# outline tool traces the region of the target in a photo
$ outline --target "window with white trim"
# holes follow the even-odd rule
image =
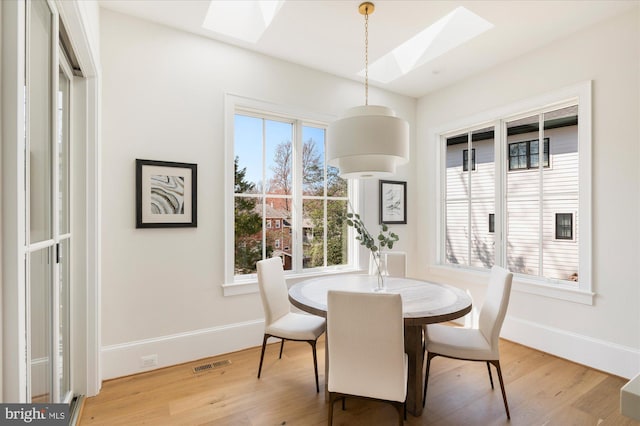
[[[573,240],[573,213],[556,213],[555,218],[555,238],[558,240]]]
[[[534,140],[510,143],[508,148],[509,156],[509,171],[534,168],[538,168],[539,154],[539,140]],[[544,167],[549,167],[549,138],[544,138]]]
[[[256,273],[256,261],[274,256],[282,256],[285,269],[297,273],[349,264],[347,239],[349,235],[345,219],[347,209],[350,182],[339,177],[337,168],[325,165],[325,146],[326,124],[308,121],[291,116],[235,107],[233,119],[234,178],[233,198],[234,202],[233,263],[235,280],[251,277]],[[268,226],[273,221],[273,227]]]
[[[589,289],[590,283],[580,286],[582,250],[587,256],[588,246],[579,243],[588,228],[580,228],[576,222],[584,209],[588,209],[589,203],[580,198],[591,198],[580,187],[580,175],[590,174],[590,162],[581,161],[580,149],[590,144],[587,131],[580,131],[579,110],[584,111],[577,98],[546,107],[530,108],[526,114],[496,116],[482,124],[453,132],[439,134],[444,152],[442,159],[443,184],[441,189],[440,262],[446,265],[488,269],[495,264],[504,266],[513,272],[544,282]],[[541,166],[539,140],[544,141]],[[565,210],[578,212],[574,214],[557,213]],[[578,244],[566,244],[567,239]],[[469,158],[469,150],[474,154]]]
[[[468,155],[469,151],[470,150],[467,149],[463,150],[463,171],[468,171],[469,169],[469,163]],[[475,153],[475,148],[470,151],[472,152],[471,163],[471,170],[476,170]]]

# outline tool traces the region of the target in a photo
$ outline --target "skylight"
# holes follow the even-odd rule
[[[283,0],[256,0],[248,1],[226,0],[212,0],[202,26],[204,28],[234,38],[252,43],[256,43],[260,39],[264,32],[270,25],[285,1]]]
[[[458,7],[450,13],[374,62],[369,68],[369,78],[386,84],[402,76],[464,43],[494,27],[493,24],[463,7]],[[363,70],[359,75],[365,75]]]

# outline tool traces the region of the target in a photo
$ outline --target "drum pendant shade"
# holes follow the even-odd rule
[[[403,164],[409,161],[409,126],[407,122],[397,117],[392,109],[384,106],[368,105],[368,18],[375,8],[371,2],[365,2],[359,5],[359,12],[365,16],[365,105],[352,108],[346,112],[345,117],[330,124],[327,131],[327,164],[339,168],[339,175],[345,179],[381,178],[391,176],[395,173],[397,164]]]
[[[327,133],[327,156],[328,164],[338,168],[340,176],[346,179],[379,178],[392,176],[396,170],[396,165],[406,163],[409,158],[409,126],[407,122],[397,117],[392,109],[383,106],[365,105],[352,108],[346,112],[345,117],[330,124]]]

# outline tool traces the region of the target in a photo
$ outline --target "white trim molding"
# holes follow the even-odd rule
[[[354,273],[365,273],[366,271],[362,269],[354,268],[349,266],[341,267],[342,266],[331,269],[322,269],[312,270],[296,274],[285,272],[285,279],[288,287],[305,279],[313,278],[331,275]],[[243,281],[236,281],[232,283],[223,283],[222,286],[224,296],[232,296],[245,294],[258,293],[259,289],[256,275]]]
[[[228,353],[261,345],[264,329],[264,319],[255,320],[164,336],[101,347],[102,363],[101,368],[104,380],[125,376],[214,356]],[[157,358],[157,365],[150,367],[143,367],[141,361],[142,357],[154,356]]]
[[[84,220],[82,229],[76,229],[74,236],[83,250],[80,254],[84,263],[81,277],[76,278],[78,284],[73,288],[77,299],[75,303],[74,329],[75,355],[74,362],[82,369],[76,369],[73,379],[75,391],[91,396],[97,395],[101,386],[100,357],[100,324],[101,310],[100,299],[101,265],[101,115],[101,68],[99,46],[99,5],[96,1],[76,2],[56,0],[56,5],[68,33],[72,47],[82,70],[83,78],[79,79],[78,86],[82,88],[83,98],[77,106],[78,114],[74,118],[79,121],[80,116],[83,126],[79,131],[83,145],[73,148],[79,153],[76,159],[80,162],[75,170],[84,183],[83,192],[76,195],[83,204],[78,206],[78,216],[82,215]]]
[[[506,120],[513,120],[546,110],[572,105],[578,105],[580,118],[578,123],[579,157],[579,211],[580,218],[578,225],[579,266],[578,271],[580,279],[574,286],[560,280],[552,280],[541,277],[519,275],[514,278],[514,290],[546,296],[554,298],[592,305],[594,296],[592,278],[592,163],[591,159],[592,145],[592,81],[585,81],[580,83],[489,110],[439,126],[429,132],[429,143],[436,147],[436,155],[438,171],[436,175],[436,222],[431,226],[432,235],[436,235],[434,251],[435,256],[429,259],[429,271],[439,271],[444,275],[447,268],[453,275],[460,271],[469,271],[475,268],[443,264],[446,229],[443,196],[445,192],[446,154],[445,137],[463,132],[469,132],[489,126],[494,127],[496,149],[495,162],[496,168],[495,197],[496,223],[495,240],[503,243],[496,243],[496,265],[506,265],[506,224],[504,200],[506,189],[503,174],[506,163],[506,151],[499,145],[506,137]]]
[[[513,285],[512,291],[526,293],[577,303],[588,305],[593,305],[596,294],[588,290],[583,290],[577,287],[564,284],[561,280],[553,281],[521,274],[514,274]],[[489,271],[485,269],[450,265],[439,265],[428,268],[429,274],[427,279],[437,282],[450,284],[453,283],[457,286],[465,288],[480,282],[487,282],[489,275]]]
[[[625,378],[630,378],[638,374],[638,365],[640,365],[640,349],[633,348],[548,326],[510,316],[507,316],[502,328],[501,337],[514,342],[602,371]]]

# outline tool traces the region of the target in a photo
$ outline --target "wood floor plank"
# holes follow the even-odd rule
[[[311,350],[307,343],[287,342],[282,359],[278,359],[279,343],[268,345],[261,379],[256,378],[261,348],[255,348],[105,382],[99,395],[86,400],[79,425],[129,426],[133,425],[228,426],[266,426],[285,425],[318,426],[327,424],[327,407],[323,393],[316,393]],[[446,426],[471,425],[583,425],[636,426],[640,424],[619,414],[619,389],[627,381],[508,341],[501,341],[501,362],[512,418],[511,423],[507,420],[495,371],[492,367],[496,390],[491,389],[485,364],[437,357],[432,361],[426,410],[421,417],[408,416],[405,426],[428,425]],[[346,411],[342,411],[339,401],[334,408],[334,425],[364,426],[397,424],[395,408],[386,404],[349,398]],[[193,367],[222,360],[230,360],[231,364],[194,374]],[[324,341],[318,344],[318,367],[321,388],[324,383]]]

